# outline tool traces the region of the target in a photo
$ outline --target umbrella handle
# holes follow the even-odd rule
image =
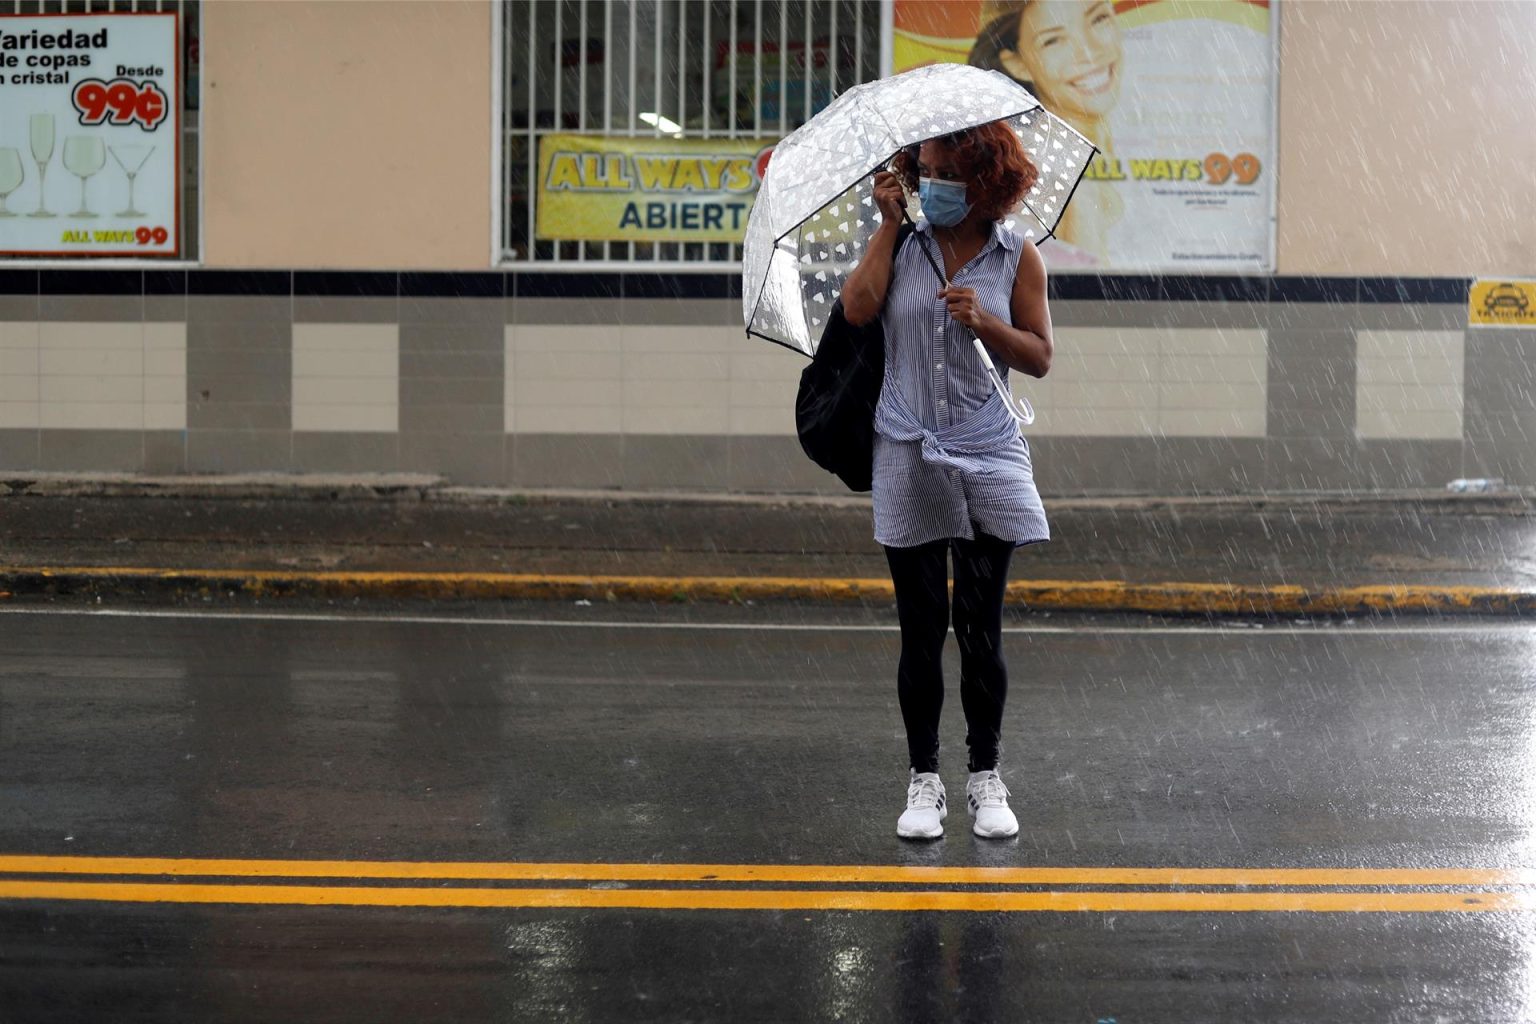
[[[978,355],[981,359],[994,387],[998,393],[1011,417],[1022,426],[1031,425],[1035,419],[1035,413],[1028,400],[1020,396],[1013,396],[999,374],[985,346],[976,335],[971,333],[972,341]]]

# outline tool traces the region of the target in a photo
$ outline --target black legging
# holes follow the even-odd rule
[[[938,731],[944,696],[941,655],[949,625],[948,554],[954,552],[953,620],[961,656],[961,698],[966,719],[970,772],[997,768],[1002,715],[1007,693],[1007,675],[1001,647],[1002,603],[1014,544],[977,531],[975,540],[950,539],[907,548],[885,547],[895,589],[902,641],[898,673],[898,693],[907,734],[911,767],[920,773],[938,771],[939,736]]]

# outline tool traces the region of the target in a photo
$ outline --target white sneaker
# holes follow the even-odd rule
[[[917,773],[913,771],[911,775],[907,798],[907,808],[898,820],[897,835],[904,838],[938,838],[943,836],[942,820],[947,816],[946,793],[938,773]]]
[[[985,838],[1005,838],[1015,836],[1019,829],[1017,818],[1007,805],[1008,790],[995,770],[970,774],[966,788],[968,811],[974,818],[973,831],[976,835]]]

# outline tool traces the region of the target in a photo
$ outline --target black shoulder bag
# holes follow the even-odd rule
[[[839,477],[852,491],[871,491],[874,436],[874,415],[883,383],[885,359],[884,334],[879,315],[860,328],[847,322],[840,298],[834,304],[815,355],[801,375],[795,406],[797,431],[802,448],[816,464]],[[895,257],[913,230],[910,225],[903,225],[893,252],[893,279]]]

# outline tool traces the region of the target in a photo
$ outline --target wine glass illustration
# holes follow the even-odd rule
[[[94,218],[100,215],[88,209],[86,190],[88,178],[102,170],[106,160],[106,153],[103,141],[96,136],[70,136],[65,139],[63,154],[63,163],[66,169],[81,178],[81,207],[70,216],[78,218]]]
[[[46,209],[45,198],[46,169],[53,155],[55,140],[55,119],[53,114],[31,114],[30,119],[30,146],[32,155],[39,167],[39,197],[37,210],[27,215],[36,218],[49,218],[57,216]]]
[[[141,217],[148,215],[134,207],[134,183],[136,175],[143,167],[155,147],[144,144],[120,144],[107,147],[113,158],[126,175],[129,183],[129,200],[127,208],[117,213],[117,217]]]
[[[6,208],[6,198],[24,182],[24,166],[19,151],[14,148],[0,148],[0,218],[10,218],[18,215]]]

